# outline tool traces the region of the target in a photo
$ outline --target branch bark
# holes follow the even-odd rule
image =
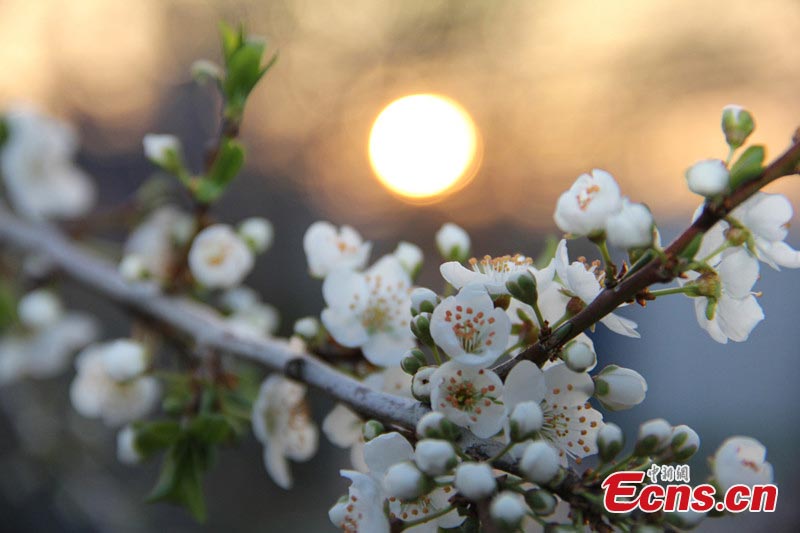
[[[674,269],[678,264],[680,255],[693,241],[697,236],[703,234],[742,203],[763,187],[781,177],[797,173],[800,160],[800,140],[795,139],[790,147],[757,176],[741,185],[735,190],[716,202],[707,202],[700,216],[679,236],[665,249],[663,257],[656,257],[640,269],[626,278],[616,285],[605,289],[581,311],[564,323],[549,336],[529,347],[515,358],[505,361],[493,370],[503,379],[520,359],[527,359],[541,366],[570,340],[589,328],[624,303],[633,301],[636,294],[655,283],[664,283],[674,280],[679,273]]]

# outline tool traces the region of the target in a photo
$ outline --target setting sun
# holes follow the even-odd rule
[[[379,180],[391,191],[404,197],[421,200],[434,197],[465,183],[476,170],[479,144],[476,127],[468,113],[456,102],[446,97],[432,94],[417,94],[401,98],[388,105],[377,117],[370,133],[369,154],[371,164]]]

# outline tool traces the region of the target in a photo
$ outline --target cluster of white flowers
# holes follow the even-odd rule
[[[0,171],[8,198],[18,212],[28,217],[38,219],[63,218],[75,218],[86,214],[93,206],[96,194],[94,184],[88,175],[74,164],[73,158],[77,149],[77,136],[72,128],[59,120],[43,115],[32,108],[21,106],[10,111],[2,117],[8,130],[8,137],[0,152]]]
[[[113,341],[89,346],[78,355],[76,362],[77,374],[71,385],[70,395],[73,406],[82,415],[91,418],[101,418],[108,426],[119,426],[143,417],[153,409],[160,395],[160,387],[157,379],[147,374],[149,363],[149,355],[145,347],[139,343],[129,339],[120,339]]]
[[[0,338],[0,385],[12,382],[26,376],[39,379],[53,377],[63,372],[69,365],[71,356],[77,351],[95,340],[98,334],[98,327],[96,321],[86,314],[64,310],[62,303],[52,291],[45,289],[37,289],[21,297],[17,307],[17,314],[20,326]]]
[[[371,247],[354,228],[320,221],[307,228],[303,241],[310,276],[321,280],[325,307],[318,316],[298,319],[287,348],[302,362],[309,352],[336,359],[369,389],[421,401],[415,441],[338,403],[325,418],[321,430],[334,445],[349,449],[353,469],[341,472],[351,482],[348,495],[329,510],[330,520],[345,531],[389,532],[398,526],[418,533],[460,526],[478,507],[503,531],[523,530],[547,516],[552,526],[567,504],[555,495],[571,466],[597,454],[600,473],[659,462],[684,462],[698,450],[701,440],[693,429],[655,418],[641,425],[630,456],[614,464],[625,443],[620,427],[604,421],[602,412],[629,409],[644,401],[649,384],[638,372],[609,363],[596,372],[599,356],[587,331],[572,331],[575,317],[636,269],[633,264],[614,264],[607,243],[628,252],[628,260],[666,256],[648,206],[627,199],[611,173],[597,169],[582,175],[559,197],[553,219],[571,237],[584,236],[597,245],[603,261],[570,260],[566,238],[559,241],[548,263],[537,266],[527,254],[470,257],[472,242],[466,230],[447,222],[436,234],[443,291],[415,286],[424,259],[421,247],[405,241],[370,265]],[[37,289],[21,297],[13,314],[16,322],[0,340],[0,385],[25,376],[48,378],[64,370],[79,349],[69,396],[78,413],[119,428],[116,451],[121,462],[133,464],[144,459],[134,422],[148,415],[162,395],[148,336],[92,344],[98,335],[93,319],[68,311],[49,289]],[[209,222],[169,204],[150,211],[129,235],[118,269],[125,280],[192,293],[199,312],[220,321],[232,337],[261,340],[277,334],[279,313],[243,282],[275,238],[271,222],[255,216],[234,225]],[[745,341],[764,315],[753,290],[761,261],[775,269],[800,267],[800,253],[784,242],[794,209],[786,196],[758,192],[729,213],[668,266],[677,287],[636,293],[629,302],[680,293],[694,299],[698,323],[718,342]],[[284,489],[293,485],[289,461],[307,461],[318,451],[319,431],[310,413],[304,384],[273,374],[262,382],[256,398],[236,396],[239,378],[217,352],[186,375],[168,378],[186,388],[164,398],[164,410],[178,418],[163,448],[206,435],[195,451],[226,441],[250,419],[269,476]],[[8,136],[0,154],[0,170],[14,209],[34,219],[80,216],[91,206],[94,188],[73,162],[75,135],[64,125],[23,108],[3,117]],[[723,130],[732,152],[727,161],[712,159],[699,162],[685,173],[690,190],[707,197],[694,220],[742,182],[742,170],[729,161],[754,128],[749,112],[731,105],[723,112]],[[762,444],[744,436],[724,441],[712,461],[713,481],[721,488],[772,482],[774,472]],[[164,170],[184,172],[180,142],[172,135],[147,135],[143,142],[145,155]],[[638,339],[637,323],[612,311],[595,319],[614,333]],[[460,440],[475,437],[498,452],[491,458],[458,448]],[[515,476],[496,468],[501,458],[516,461]],[[683,515],[678,523],[695,525],[702,516]],[[191,185],[201,177],[177,176]]]

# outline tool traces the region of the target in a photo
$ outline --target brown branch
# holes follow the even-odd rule
[[[501,377],[505,377],[518,361],[524,359],[530,360],[541,366],[570,340],[589,328],[623,304],[632,301],[638,293],[653,284],[672,281],[680,272],[681,260],[680,255],[693,241],[699,235],[704,233],[734,209],[763,187],[781,177],[797,173],[800,160],[800,141],[795,140],[788,150],[768,166],[757,176],[741,185],[735,190],[720,200],[707,202],[700,216],[678,237],[665,249],[663,257],[656,257],[639,270],[630,275],[613,287],[606,288],[581,311],[567,321],[550,335],[528,348],[516,357],[500,364],[493,370]]]

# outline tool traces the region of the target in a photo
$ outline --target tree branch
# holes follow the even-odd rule
[[[768,166],[757,176],[741,185],[735,190],[718,201],[707,202],[700,216],[678,237],[665,250],[664,257],[656,257],[639,270],[623,280],[617,285],[605,289],[581,311],[568,320],[550,335],[528,348],[516,357],[498,365],[494,370],[502,379],[518,361],[524,359],[530,360],[541,366],[567,342],[596,323],[624,303],[633,301],[636,294],[655,283],[664,283],[674,280],[680,272],[675,269],[680,263],[680,255],[693,241],[697,236],[704,233],[734,209],[763,187],[781,177],[797,173],[800,160],[800,139],[795,138],[790,148]]]

